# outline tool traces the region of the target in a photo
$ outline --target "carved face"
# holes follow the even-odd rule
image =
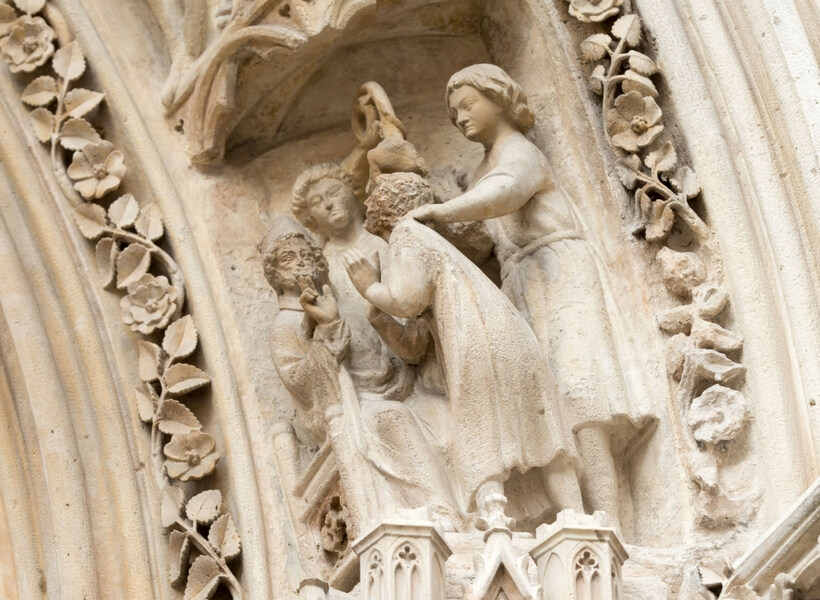
[[[318,272],[314,250],[302,237],[294,236],[285,240],[276,248],[272,260],[274,277],[283,289],[299,289],[299,279],[307,278],[312,281],[316,279]]]
[[[315,224],[318,233],[328,236],[344,232],[352,220],[352,215],[356,208],[356,199],[353,190],[343,182],[333,178],[328,177],[322,179],[309,187],[308,194],[309,215]]]
[[[449,108],[455,115],[455,124],[466,138],[472,141],[484,143],[491,141],[503,116],[503,109],[476,89],[468,85],[464,85],[453,90],[448,99]]]

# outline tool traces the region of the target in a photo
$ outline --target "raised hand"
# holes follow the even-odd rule
[[[329,285],[324,285],[321,294],[312,287],[303,288],[299,301],[306,313],[318,324],[326,324],[334,321],[339,318],[338,307],[335,298]]]
[[[380,269],[359,251],[355,249],[351,249],[346,252],[343,257],[344,265],[352,283],[363,296],[372,285],[380,282]]]

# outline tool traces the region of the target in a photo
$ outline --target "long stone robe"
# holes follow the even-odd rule
[[[642,394],[628,394],[620,363],[599,265],[592,247],[584,238],[583,229],[572,201],[554,179],[547,159],[539,149],[522,135],[515,133],[502,141],[476,175],[477,179],[466,193],[448,203],[456,215],[452,221],[492,218],[488,223],[496,243],[496,251],[501,267],[502,289],[531,325],[554,371],[569,422],[574,431],[590,424],[607,426],[622,445],[628,445],[653,418],[643,404]]]
[[[452,433],[451,458],[464,510],[471,510],[479,487],[489,479],[506,480],[513,469],[523,472],[535,467],[544,467],[561,455],[576,456],[572,434],[560,419],[560,398],[550,368],[545,364],[537,339],[520,313],[503,293],[466,257],[437,233],[412,219],[403,219],[392,232],[383,281],[400,310],[393,312],[397,317],[420,316],[428,320],[438,359],[444,374]]]

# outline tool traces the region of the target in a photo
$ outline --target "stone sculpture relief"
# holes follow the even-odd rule
[[[485,158],[473,177],[474,182],[466,193],[440,205],[427,205],[411,213],[418,221],[445,222],[492,220],[495,251],[501,265],[502,288],[532,328],[556,376],[564,410],[577,441],[584,468],[583,487],[588,507],[618,516],[616,471],[610,446],[619,418],[635,425],[647,416],[634,414],[622,381],[594,253],[583,239],[583,229],[570,198],[556,183],[545,157],[524,135],[535,123],[522,89],[499,67],[484,64],[465,68],[449,80],[446,94],[451,120],[467,138],[484,146]]]
[[[620,376],[597,266],[569,197],[553,184],[545,157],[523,135],[534,123],[523,91],[505,72],[492,65],[475,65],[453,76],[446,94],[453,121],[468,139],[482,143],[488,151],[470,190],[458,198],[436,205],[425,162],[410,142],[382,87],[372,82],[362,85],[354,105],[352,124],[359,143],[340,164],[316,164],[298,176],[290,205],[295,216],[322,241],[322,253],[305,234],[277,219],[262,246],[267,278],[281,296],[270,350],[281,378],[298,402],[300,418],[318,444],[330,436],[347,502],[383,515],[402,508],[433,506],[437,522],[446,529],[472,522],[481,529],[513,526],[521,504],[528,523],[564,509],[618,511],[616,469],[610,447],[615,434],[622,440],[653,420],[630,409]],[[501,288],[447,239],[462,242],[466,232],[451,223],[485,221],[501,268]],[[385,415],[408,432],[425,432],[402,440],[370,425]],[[407,502],[394,499],[403,479],[426,491]],[[493,548],[499,556],[512,553],[509,536],[494,536]],[[511,477],[528,479],[528,498],[504,485]],[[292,249],[291,273],[281,269],[287,239],[301,247]],[[362,531],[368,519],[356,508],[350,513],[354,531]],[[414,457],[414,465],[382,451],[392,447]],[[384,488],[374,481],[386,472],[393,475]],[[389,489],[387,494],[367,494],[367,489]],[[345,390],[354,391],[355,399],[345,401]],[[314,264],[299,274],[303,261]],[[351,384],[339,385],[337,373]]]
[[[585,221],[542,150],[544,130],[529,135],[535,119],[522,88],[499,66],[478,63],[454,73],[446,89],[446,109],[462,136],[484,148],[483,160],[461,193],[441,194],[428,145],[399,119],[384,88],[373,82],[363,84],[353,103],[352,128],[358,144],[345,159],[313,165],[298,176],[289,202],[294,219],[275,213],[259,246],[266,279],[277,296],[278,312],[259,316],[259,328],[270,329],[270,360],[296,409],[292,425],[268,427],[274,446],[260,451],[294,467],[283,480],[298,538],[308,528],[323,564],[294,552],[308,577],[299,587],[300,598],[510,598],[561,598],[573,589],[583,596],[643,598],[635,570],[673,558],[669,552],[651,564],[645,548],[628,547],[638,558],[628,563],[619,525],[624,450],[645,443],[658,419],[672,424],[695,495],[697,534],[712,544],[714,529],[740,530],[755,517],[759,499],[724,489],[723,469],[736,467],[753,414],[744,383],[743,338],[729,327],[729,294],[717,241],[698,208],[699,182],[675,146],[655,76],[660,72],[629,0],[569,0],[568,14],[594,32],[579,45],[582,60],[595,63],[589,85],[602,101],[600,124],[634,204],[633,233],[654,248],[652,266],[670,296],[656,320],[667,339],[665,357],[672,391],[670,416],[640,408],[624,378],[605,270]],[[40,0],[0,0],[0,56],[17,79],[35,136],[46,145],[64,203],[82,236],[94,242],[99,281],[108,291],[121,290],[118,316],[136,345],[134,412],[150,429],[150,451],[144,458],[159,493],[171,584],[186,598],[253,595],[244,585],[268,574],[236,570],[243,545],[220,488],[226,464],[209,410],[189,409],[210,384],[185,283],[158,207],[129,193],[130,156],[102,136],[117,138],[97,120],[105,98],[87,77],[86,59],[56,5]],[[157,13],[167,13],[166,34],[183,27],[162,98],[171,115],[187,118],[192,157],[201,162],[218,161],[243,111],[233,94],[257,65],[280,53],[297,85],[310,77],[305,65],[341,37],[348,21],[385,18],[374,0],[150,2]],[[715,598],[725,586],[729,598],[798,598],[811,595],[817,551],[813,497],[803,501],[798,545],[787,520],[777,526],[768,554],[782,556],[781,546],[799,558],[775,565],[754,554],[724,570],[688,567],[688,580],[675,587],[679,597]],[[301,446],[296,453],[282,451],[294,428]],[[672,598],[672,584],[652,596]],[[281,126],[283,113],[272,114],[271,123]],[[281,91],[284,78],[265,88]]]
[[[280,310],[275,320],[271,340],[271,351],[277,370],[291,393],[299,401],[302,421],[320,443],[328,437],[336,455],[342,483],[353,516],[352,533],[358,533],[382,512],[431,506],[441,514],[452,517],[455,513],[441,465],[428,448],[419,425],[404,403],[412,383],[412,373],[391,363],[377,336],[364,337],[372,330],[363,311],[363,303],[321,282],[330,271],[331,281],[341,265],[327,260],[307,233],[286,216],[272,227],[262,246],[267,278],[279,295]]]
[[[0,53],[13,73],[32,73],[49,63],[53,73],[36,76],[24,89],[20,100],[34,108],[30,113],[30,123],[38,140],[49,145],[51,161],[64,197],[60,199],[71,211],[82,237],[95,242],[99,282],[105,289],[124,292],[120,302],[121,321],[137,334],[139,386],[132,388],[139,419],[150,427],[151,456],[144,459],[152,467],[155,484],[162,497],[161,522],[168,532],[169,580],[173,586],[183,589],[185,598],[210,597],[223,585],[235,600],[244,599],[244,591],[230,564],[241,554],[240,536],[229,512],[224,512],[222,495],[219,489],[203,489],[188,484],[212,475],[221,457],[215,437],[203,431],[203,424],[183,402],[192,393],[211,384],[209,374],[186,361],[198,348],[198,335],[192,315],[184,314],[185,284],[182,272],[173,257],[159,245],[165,231],[160,212],[155,203],[141,203],[129,192],[110,202],[109,194],[119,188],[127,173],[125,154],[103,138],[88,119],[105,99],[104,93],[75,86],[88,67],[79,43],[73,40],[57,7],[43,0],[19,0],[14,4],[21,14],[8,4],[0,4]],[[107,210],[99,201],[109,202]]]

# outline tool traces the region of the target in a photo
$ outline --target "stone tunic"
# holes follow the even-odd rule
[[[470,207],[482,206],[494,209],[491,227],[501,268],[503,290],[531,325],[554,371],[569,421],[574,430],[593,424],[613,425],[617,420],[636,425],[646,417],[631,405],[622,376],[598,265],[591,246],[585,240],[570,198],[552,179],[551,169],[544,154],[520,133],[505,138],[478,172],[478,178],[466,193],[449,203],[457,221],[470,217]],[[504,214],[493,204],[519,208]]]
[[[420,315],[428,321],[438,361],[444,374],[452,433],[450,453],[464,509],[469,510],[475,502],[475,495],[481,484],[493,479],[505,481],[513,469],[524,472],[533,467],[544,467],[561,455],[575,456],[575,449],[571,434],[561,421],[558,405],[560,400],[551,371],[545,363],[536,338],[524,319],[504,294],[469,260],[436,232],[411,219],[399,223],[391,234],[387,270],[382,280],[401,309],[401,317]]]

